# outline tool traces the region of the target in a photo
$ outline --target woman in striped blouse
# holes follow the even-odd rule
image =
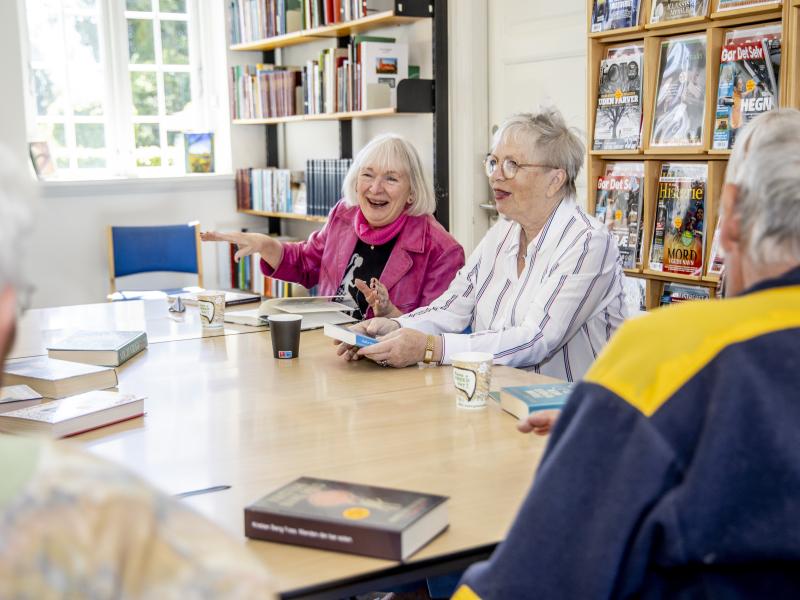
[[[505,217],[490,229],[446,291],[433,302],[396,319],[376,318],[356,326],[357,330],[381,337],[381,342],[360,350],[342,345],[338,350],[346,359],[369,358],[384,366],[402,367],[422,361],[449,364],[454,353],[465,351],[492,352],[495,363],[517,367],[571,381],[579,379],[626,317],[621,271],[616,244],[605,227],[577,206],[575,182],[583,162],[585,147],[557,109],[547,109],[535,114],[519,114],[507,119],[495,133],[491,151],[484,163],[499,214]]]

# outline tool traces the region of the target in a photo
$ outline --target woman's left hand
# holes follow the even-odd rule
[[[375,317],[386,317],[390,318],[400,316],[402,313],[393,304],[389,298],[388,289],[376,278],[372,278],[368,286],[363,279],[355,279],[354,283],[359,291],[364,295],[368,303],[372,309]]]
[[[426,334],[410,328],[400,328],[382,337],[378,343],[360,349],[357,354],[370,359],[384,366],[403,367],[415,364],[423,360],[425,353],[427,338]]]

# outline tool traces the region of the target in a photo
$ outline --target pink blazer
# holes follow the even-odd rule
[[[391,301],[403,314],[427,305],[445,291],[465,261],[463,248],[431,215],[409,217],[399,236],[380,278],[381,282],[387,287]],[[319,231],[312,233],[306,242],[284,242],[281,263],[273,270],[262,258],[261,271],[267,276],[300,284],[308,288],[318,285],[319,295],[332,295],[336,293],[357,241],[353,223],[357,207],[348,207],[341,200],[332,210],[325,226]],[[371,307],[366,318],[373,317]]]

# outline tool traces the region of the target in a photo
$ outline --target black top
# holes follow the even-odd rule
[[[365,318],[369,306],[365,296],[355,286],[354,279],[361,279],[369,284],[372,277],[380,279],[382,273],[395,244],[397,237],[382,245],[370,245],[360,239],[358,239],[352,255],[346,267],[339,287],[336,293],[337,296],[348,297],[352,298],[357,308],[353,313],[353,317],[360,320]]]

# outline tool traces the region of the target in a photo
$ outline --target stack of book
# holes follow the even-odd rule
[[[342,185],[345,177],[352,163],[352,159],[311,159],[307,161],[306,176],[306,191],[307,215],[326,216],[342,196]]]
[[[237,208],[241,210],[250,210],[289,213],[295,212],[295,199],[299,191],[299,184],[302,179],[302,172],[293,172],[287,169],[267,168],[248,168],[236,170],[236,180]]]

